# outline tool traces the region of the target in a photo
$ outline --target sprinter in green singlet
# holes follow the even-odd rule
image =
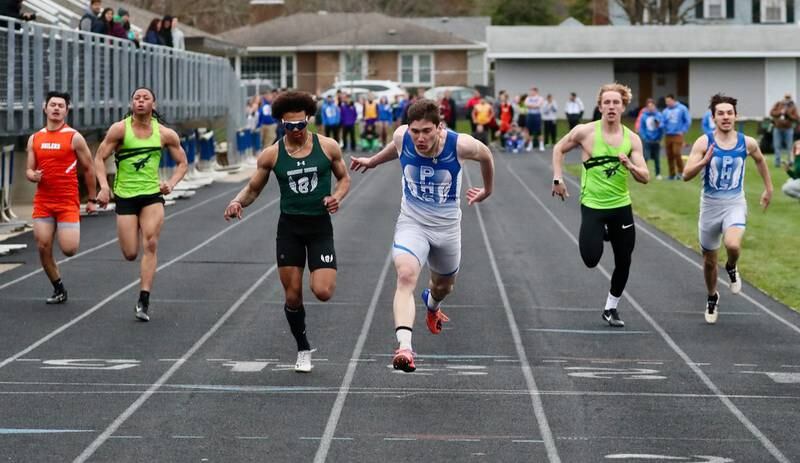
[[[162,125],[155,107],[156,98],[152,90],[142,87],[135,90],[132,96],[130,114],[123,120],[115,123],[110,127],[96,154],[95,161],[96,174],[101,188],[97,198],[100,207],[105,207],[110,200],[110,190],[106,176],[105,159],[114,154],[117,171],[113,187],[116,208],[118,237],[123,256],[130,261],[136,260],[140,244],[139,237],[141,232],[143,252],[140,269],[141,282],[139,299],[135,307],[135,316],[142,321],[149,321],[149,298],[157,265],[157,249],[160,232],[164,217],[164,195],[169,194],[186,173],[188,168],[186,156],[176,132]],[[162,150],[166,147],[176,164],[173,175],[166,181],[160,181],[158,171]]]
[[[289,91],[281,94],[273,101],[272,114],[284,130],[285,135],[276,143],[263,150],[258,158],[257,170],[248,183],[226,207],[224,219],[241,218],[243,208],[252,204],[267,184],[270,172],[274,172],[280,188],[280,216],[277,229],[276,250],[278,271],[285,293],[284,312],[297,345],[298,352],[295,372],[308,372],[312,369],[311,358],[312,350],[306,335],[302,287],[303,271],[307,261],[310,272],[311,290],[320,301],[327,301],[332,297],[336,284],[336,258],[330,214],[337,212],[341,202],[349,190],[350,179],[338,142],[334,139],[311,133],[307,130],[308,118],[316,113],[316,104],[309,93]],[[336,187],[331,194],[331,172],[337,178]]]
[[[621,124],[621,118],[631,99],[631,90],[623,85],[616,83],[602,86],[599,92],[597,104],[602,115],[601,120],[575,126],[553,149],[553,166],[554,176],[551,195],[564,199],[569,196],[562,175],[562,166],[565,153],[577,147],[582,148],[581,203],[582,220],[579,235],[580,254],[587,267],[592,268],[598,264],[603,252],[603,240],[610,240],[614,254],[615,266],[612,276],[610,289],[602,317],[611,327],[623,327],[624,323],[619,317],[617,306],[628,279],[635,239],[634,223],[627,181],[629,172],[637,182],[645,183],[649,182],[649,172],[643,156],[641,138]]]

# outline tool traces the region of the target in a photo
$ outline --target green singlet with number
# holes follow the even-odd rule
[[[601,122],[597,121],[595,125],[595,131],[593,147],[591,157],[583,163],[581,178],[581,204],[594,209],[609,209],[621,207],[631,204],[628,182],[629,170],[622,165],[617,155],[622,154],[629,156],[632,148],[630,130],[623,126],[623,142],[618,146],[612,146],[603,139]]]

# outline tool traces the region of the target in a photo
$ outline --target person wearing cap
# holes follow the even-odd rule
[[[775,154],[774,164],[776,168],[781,166],[781,153],[785,150],[788,156],[792,148],[794,129],[797,123],[800,119],[797,108],[790,93],[786,93],[783,99],[775,103],[770,112],[773,124],[773,146]]]

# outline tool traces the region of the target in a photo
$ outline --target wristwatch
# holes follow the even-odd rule
[[[86,200],[88,201],[86,202],[91,203],[95,203],[95,205],[98,201],[96,200],[98,199],[90,198]]]
[[[563,183],[563,180],[560,178],[554,178],[553,180],[553,184],[555,185],[559,185]]]

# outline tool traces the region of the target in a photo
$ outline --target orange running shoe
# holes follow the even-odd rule
[[[395,351],[395,355],[393,359],[393,368],[396,370],[400,370],[406,372],[414,372],[416,368],[414,363],[414,359],[415,355],[410,349],[398,349]]]
[[[442,323],[450,320],[438,307],[435,311],[431,311],[427,301],[430,295],[430,289],[426,289],[422,291],[421,298],[427,309],[426,323],[431,333],[438,334],[442,332]]]

